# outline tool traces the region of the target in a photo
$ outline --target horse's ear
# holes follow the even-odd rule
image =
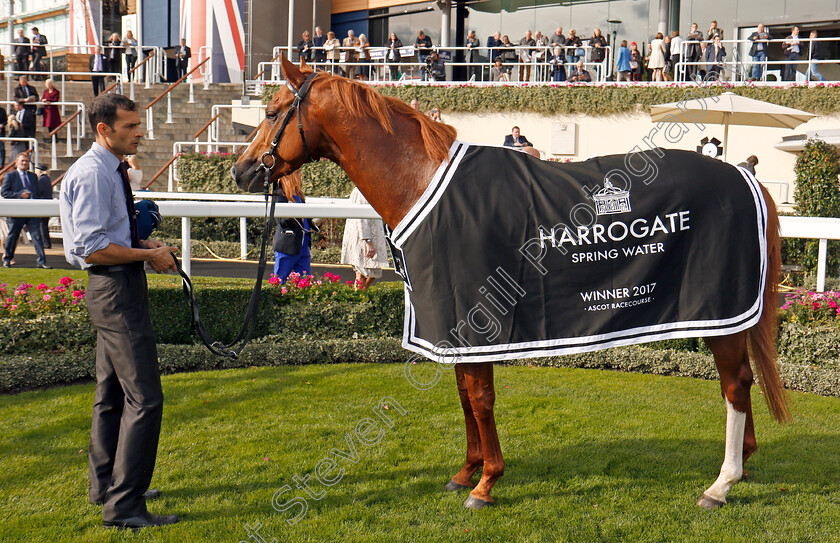
[[[305,61],[305,60],[301,55],[299,67],[302,72],[305,70],[307,71],[311,71],[311,69]]]
[[[300,88],[306,76],[291,62],[286,58],[285,54],[281,53],[280,60],[284,76],[295,88]]]

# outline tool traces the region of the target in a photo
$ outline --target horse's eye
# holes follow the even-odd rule
[[[276,118],[277,116],[276,112],[267,112],[266,115],[266,119],[273,122]]]

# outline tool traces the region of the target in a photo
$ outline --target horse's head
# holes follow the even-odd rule
[[[256,135],[248,147],[235,163],[231,172],[237,184],[241,189],[253,192],[262,192],[264,184],[264,168],[269,168],[271,181],[275,182],[281,177],[296,171],[303,164],[318,157],[316,152],[321,140],[319,124],[312,119],[311,110],[310,87],[316,75],[302,60],[300,69],[290,62],[281,54],[280,60],[287,84],[278,91],[266,108],[265,119],[261,122]],[[305,145],[298,127],[300,118],[303,126]]]

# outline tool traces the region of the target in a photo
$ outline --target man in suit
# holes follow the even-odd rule
[[[186,44],[186,39],[182,38],[179,45],[176,49],[175,58],[177,78],[179,79],[187,74],[189,60],[191,57],[191,49]]]
[[[10,223],[9,233],[5,241],[2,267],[11,268],[18,239],[24,225],[26,225],[33,242],[36,254],[38,268],[51,269],[47,264],[40,231],[41,227],[41,218],[16,217],[8,219]],[[0,194],[3,198],[12,199],[29,199],[34,198],[37,190],[37,178],[34,173],[29,172],[30,161],[27,154],[21,153],[16,158],[16,168],[7,173],[0,188]]]
[[[35,199],[53,199],[53,193],[52,182],[48,175],[49,170],[45,165],[37,164],[34,167],[37,178],[37,190],[33,195]],[[49,233],[49,217],[44,217],[40,219],[41,223],[40,233],[44,249],[52,249]]]
[[[764,67],[767,60],[767,51],[769,46],[770,34],[766,32],[764,24],[759,23],[756,31],[749,35],[748,40],[752,42],[749,51],[749,55],[753,58],[752,75],[753,80],[762,80]]]
[[[106,63],[101,46],[97,44],[94,54],[89,56],[89,72],[104,72]],[[91,75],[91,80],[93,88],[94,97],[97,97],[100,93],[104,91],[105,85],[105,76],[99,75]]]
[[[504,146],[520,148],[529,147],[533,147],[532,143],[528,141],[526,137],[520,134],[520,128],[517,126],[513,126],[511,134],[505,136]]]
[[[312,39],[313,46],[317,48],[313,52],[313,60],[316,62],[326,62],[326,52],[323,48],[325,42],[327,38],[323,33],[321,27],[316,26],[315,30],[315,34]]]
[[[39,100],[39,95],[35,87],[29,84],[27,76],[21,75],[19,78],[19,84],[14,90],[14,96],[17,101],[23,103],[23,115],[19,120],[23,129],[23,137],[35,137],[36,125],[36,115],[37,107],[33,104]]]
[[[6,135],[6,125],[8,120],[7,113],[4,107],[0,105],[0,138],[5,137]],[[5,151],[5,145],[3,141],[0,141],[0,167],[6,166],[5,165],[6,156]]]
[[[17,29],[17,36],[14,41],[15,44],[14,48],[15,62],[17,71],[27,71],[29,65],[30,45],[29,47],[30,40],[23,35],[24,33],[23,29]]]
[[[33,37],[31,42],[33,45],[31,50],[32,56],[32,71],[41,71],[40,61],[46,54],[46,48],[43,46],[48,43],[46,37],[39,33],[37,26],[32,28]],[[45,78],[41,74],[40,78]]]

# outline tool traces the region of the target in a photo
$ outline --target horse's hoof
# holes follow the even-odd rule
[[[485,506],[493,506],[496,504],[491,501],[486,501],[469,496],[464,503],[464,507],[475,510],[479,510]]]
[[[696,504],[701,508],[709,510],[719,508],[725,505],[725,502],[716,499],[709,496],[704,493]]]
[[[471,489],[471,487],[457,483],[451,479],[445,486],[445,490],[450,492],[454,491],[458,491],[464,489]]]

